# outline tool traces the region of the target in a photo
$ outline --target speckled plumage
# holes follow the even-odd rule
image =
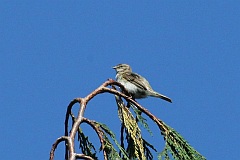
[[[149,96],[156,97],[163,99],[169,102],[172,102],[171,99],[153,90],[149,83],[145,78],[141,76],[136,73],[132,72],[132,70],[130,66],[126,64],[118,64],[118,65],[113,67],[116,71],[116,80],[124,86],[133,97],[134,98],[136,99],[145,98]]]

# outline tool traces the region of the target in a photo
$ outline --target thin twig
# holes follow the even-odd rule
[[[60,142],[65,141],[65,143],[68,143],[69,141],[69,137],[65,136],[61,136],[63,137],[58,138],[52,146],[52,148],[50,152],[50,160],[53,160],[54,156],[54,151],[55,151],[57,147]]]
[[[90,125],[95,131],[99,138],[101,145],[102,151],[103,149],[104,159],[107,160],[107,154],[104,148],[104,138],[102,137],[103,133],[103,131],[96,125],[95,121],[87,119],[88,118],[83,118],[83,121],[81,122],[84,122]]]
[[[94,160],[92,157],[84,155],[85,154],[76,154],[74,155],[76,159],[80,159],[89,160]]]

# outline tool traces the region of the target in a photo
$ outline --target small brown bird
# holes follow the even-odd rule
[[[133,73],[131,68],[129,65],[125,64],[119,64],[113,67],[113,69],[115,69],[117,74],[116,75],[116,80],[124,86],[133,97],[133,98],[138,99],[145,98],[149,96],[161,98],[162,99],[172,103],[172,100],[168,97],[157,92],[152,89],[149,83],[145,78],[141,76],[136,73]]]

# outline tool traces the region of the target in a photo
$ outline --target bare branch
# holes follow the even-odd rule
[[[90,120],[84,117],[84,113],[86,109],[88,102],[97,95],[103,93],[108,93],[124,98],[130,105],[130,103],[136,106],[140,111],[144,113],[157,124],[161,132],[165,134],[164,137],[168,135],[172,141],[177,142],[175,139],[174,134],[173,136],[168,133],[169,132],[169,128],[168,126],[164,124],[164,122],[155,116],[145,108],[143,107],[133,99],[124,87],[124,86],[117,82],[111,79],[108,79],[108,80],[84,98],[76,98],[71,101],[68,106],[67,109],[65,117],[65,136],[60,137],[56,141],[52,146],[50,153],[50,160],[54,160],[54,153],[57,147],[60,142],[65,141],[65,159],[67,160],[84,159],[93,160],[93,158],[89,156],[82,154],[78,154],[75,152],[74,143],[75,138],[81,124],[82,123],[86,123],[91,126],[98,136],[103,151],[104,159],[107,160],[107,153],[105,150],[105,140],[103,136],[105,133],[104,134],[104,129],[98,126],[96,122],[92,120]],[[79,103],[80,107],[77,117],[72,119],[73,123],[69,134],[68,128],[69,118],[71,116],[72,108],[76,103]],[[120,148],[124,148],[124,137],[123,139],[124,129],[125,127],[122,121],[122,125],[120,134],[121,144]],[[120,87],[120,91],[113,86],[117,86]],[[108,86],[112,86],[112,88],[108,88]],[[125,155],[126,156],[125,152],[121,152]],[[186,142],[182,140],[184,143]],[[123,151],[125,150],[120,150]]]
[[[80,98],[76,98],[74,99],[70,102],[70,103],[67,108],[65,119],[65,136],[68,136],[68,126],[69,116],[71,113],[72,108],[74,104],[78,103],[82,103],[81,102],[82,99]],[[67,160],[68,158],[68,147],[66,143],[65,144],[65,159]]]
[[[137,106],[139,106],[140,110],[144,110],[146,109],[142,107],[129,96],[127,96],[128,94],[127,90],[124,87],[124,86],[117,82],[111,79],[110,79],[105,82],[99,87],[91,93],[84,98],[76,98],[71,101],[67,108],[67,110],[65,120],[65,137],[67,137],[68,135],[68,123],[72,108],[74,104],[79,103],[80,105],[80,109],[77,117],[74,122],[69,136],[66,142],[66,139],[65,142],[65,159],[72,159],[75,157],[74,142],[75,137],[80,125],[83,121],[91,125],[98,135],[101,143],[103,144],[103,139],[101,136],[101,131],[90,121],[83,117],[86,107],[87,104],[92,98],[101,93],[108,92],[125,98],[126,100],[131,102]],[[124,93],[120,92],[115,89],[106,88],[110,85],[114,85],[119,86]],[[54,152],[59,142],[59,139],[56,144],[55,142],[54,144],[51,151],[50,158],[54,159],[53,158]],[[106,159],[106,154],[104,151],[104,156]],[[61,141],[64,138],[60,138]]]
[[[121,92],[117,91],[117,90],[105,87],[103,88],[103,92],[108,92],[119,96],[124,98],[127,102],[130,102],[135,105],[138,109],[144,113],[151,119],[155,122],[156,122],[158,126],[159,126],[162,131],[166,131],[167,129],[160,119],[159,119],[150,112],[145,108],[143,107],[138,103],[130,97],[126,95]]]
[[[104,138],[102,137],[103,133],[103,131],[96,125],[95,121],[87,119],[88,118],[83,118],[83,121],[81,122],[84,122],[90,125],[95,131],[99,138],[101,145],[102,151],[103,149],[104,159],[107,160],[107,154],[105,150],[104,149]]]
[[[59,138],[58,138],[54,144],[53,143],[52,148],[50,152],[50,160],[53,160],[54,156],[54,151],[55,151],[57,147],[60,142],[65,141],[65,143],[69,143],[69,137],[63,136]]]
[[[75,158],[78,159],[90,160],[94,160],[92,157],[84,155],[85,154],[75,154]]]

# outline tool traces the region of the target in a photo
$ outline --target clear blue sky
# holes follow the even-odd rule
[[[48,159],[51,146],[54,141],[64,133],[64,121],[67,104],[74,98],[85,96],[95,89],[107,79],[115,77],[115,72],[111,67],[119,63],[127,63],[131,65],[134,71],[144,76],[148,79],[155,90],[172,98],[174,102],[171,104],[159,99],[153,98],[144,99],[139,102],[177,131],[197,150],[208,159],[238,159],[240,146],[239,137],[240,127],[239,123],[240,107],[239,81],[240,77],[240,29],[240,2],[234,1],[154,1],[150,2],[144,1],[113,1],[27,1],[0,1],[0,102],[1,106],[0,119],[1,135],[0,155],[1,159],[11,159],[15,158],[27,160],[38,159]],[[90,102],[86,112],[86,117],[105,123],[115,132],[119,132],[119,124],[115,102],[113,95],[105,94],[97,97]],[[64,159],[62,143],[56,153],[56,159]],[[155,137],[159,136],[158,130],[151,125]],[[89,127],[85,132],[94,137]],[[154,146],[159,143],[153,140]]]

